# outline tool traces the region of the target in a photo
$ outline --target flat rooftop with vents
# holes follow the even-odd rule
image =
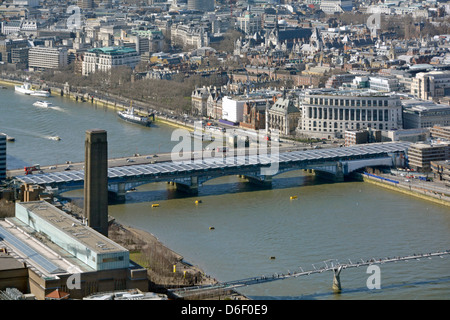
[[[91,268],[96,271],[100,270],[119,269],[129,267],[129,251],[91,228],[83,224],[78,220],[68,214],[45,201],[32,201],[28,202],[16,203],[16,219],[28,226],[45,238],[60,247]]]

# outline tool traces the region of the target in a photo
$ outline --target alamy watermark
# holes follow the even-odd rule
[[[75,5],[70,5],[65,12],[71,14],[67,20],[67,29],[72,30],[72,31],[81,29],[82,23],[81,8]]]
[[[80,290],[81,288],[81,274],[79,273],[75,273],[68,277],[68,278],[66,281],[66,285],[69,290]]]
[[[381,29],[381,14],[379,13],[372,13],[368,18],[366,24],[368,28],[371,32],[371,35],[375,37],[376,35],[377,37],[377,30]]]
[[[201,121],[194,122],[194,131],[192,132],[186,129],[177,129],[172,132],[171,140],[180,142],[174,146],[171,153],[171,160],[175,162],[178,161],[195,161],[205,159],[212,159],[214,163],[223,165],[232,164],[236,162],[242,165],[251,164],[249,156],[254,155],[259,157],[259,164],[263,165],[260,171],[260,175],[274,175],[278,173],[279,167],[279,135],[278,131],[272,131],[269,136],[265,130],[251,131],[247,131],[239,129],[234,129],[224,132],[220,127],[204,127]],[[204,146],[206,142],[208,145]]]
[[[379,266],[375,265],[369,265],[367,269],[366,274],[371,274],[368,278],[366,282],[366,285],[369,290],[377,289],[381,289],[381,270]]]

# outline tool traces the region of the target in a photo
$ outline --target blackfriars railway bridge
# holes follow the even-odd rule
[[[296,170],[312,170],[317,174],[335,181],[342,181],[344,177],[361,168],[384,166],[388,167],[404,165],[409,142],[390,142],[388,143],[377,143],[336,148],[295,151],[279,153],[272,150],[270,154],[257,154],[228,156],[223,154],[213,157],[181,161],[171,161],[143,164],[135,164],[111,167],[108,168],[108,190],[115,195],[117,200],[124,200],[126,192],[135,188],[140,185],[156,182],[167,182],[175,185],[179,190],[195,194],[205,181],[224,176],[237,175],[246,178],[252,183],[270,187],[273,177],[286,172]],[[71,170],[15,176],[15,180],[21,183],[40,185],[49,189],[55,194],[77,189],[82,189],[84,185],[84,170]]]

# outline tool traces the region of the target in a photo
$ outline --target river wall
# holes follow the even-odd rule
[[[397,183],[392,182],[382,177],[378,177],[374,175],[370,175],[358,173],[354,173],[352,176],[358,180],[370,183],[384,188],[426,200],[450,207],[450,198],[448,195],[435,192],[421,187],[413,186],[408,186]]]
[[[132,105],[135,107],[135,112],[143,116],[148,116],[153,112],[149,111],[157,108],[154,106],[140,102],[133,102],[126,98],[121,97],[97,92],[98,93],[82,93],[77,90],[79,89],[72,89],[69,85],[63,88],[57,87],[51,86],[46,86],[50,91],[52,96],[58,96],[67,98],[73,101],[84,103],[89,103],[96,107],[104,107],[113,109],[115,111],[120,111],[130,107]],[[171,118],[162,114],[155,116],[155,123],[159,123],[158,122],[179,128],[187,129],[191,131],[194,131],[194,126],[181,120]],[[21,85],[22,81],[0,78],[0,84],[8,86]],[[35,87],[39,87],[39,85],[31,83]]]

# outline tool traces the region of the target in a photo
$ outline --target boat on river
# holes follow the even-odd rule
[[[15,86],[15,91],[24,94],[34,96],[39,96],[48,97],[50,96],[50,92],[47,90],[36,90],[32,89],[32,86],[28,83],[24,83],[24,84]]]
[[[150,126],[152,121],[148,117],[142,116],[141,116],[136,113],[135,112],[133,107],[129,107],[131,108],[125,110],[119,111],[117,113],[120,118],[124,120],[129,122],[146,126]]]
[[[34,106],[43,107],[47,108],[52,106],[52,103],[47,101],[42,101],[40,100],[33,103]]]

